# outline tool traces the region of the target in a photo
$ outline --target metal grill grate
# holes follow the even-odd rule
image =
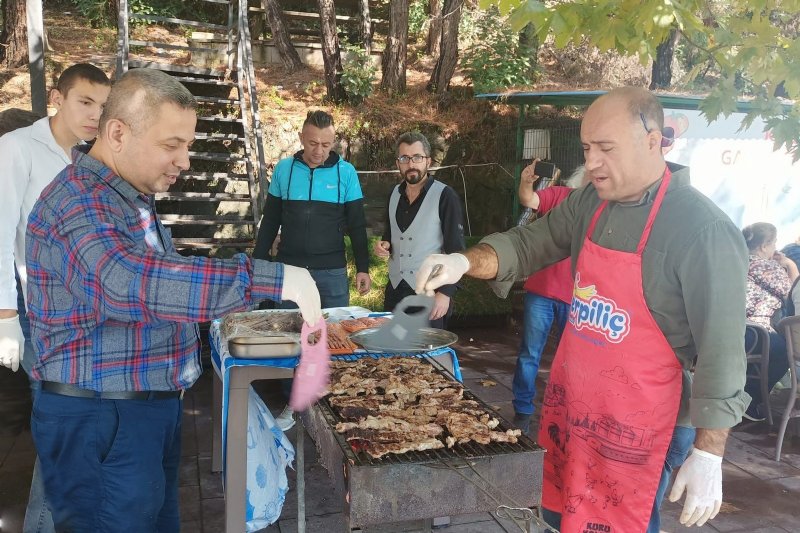
[[[517,443],[491,443],[486,445],[474,442],[456,444],[453,448],[419,451],[411,451],[401,454],[387,454],[379,458],[374,458],[364,451],[356,453],[342,435],[335,430],[336,423],[345,421],[330,404],[327,396],[318,402],[325,420],[348,461],[355,466],[379,466],[391,464],[421,464],[435,462],[446,462],[456,460],[462,464],[464,460],[493,457],[500,455],[543,450],[527,436],[520,436]],[[383,354],[365,353],[338,357],[334,359],[354,362],[362,357],[371,357],[377,359],[388,357],[417,357],[421,364],[431,364],[435,370],[453,381],[457,381],[454,376],[436,361],[419,354]],[[465,388],[463,398],[475,401],[492,416],[501,421],[496,430],[503,431],[514,428],[491,407]]]

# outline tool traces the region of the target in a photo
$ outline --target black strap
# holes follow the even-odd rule
[[[96,391],[82,388],[69,384],[47,381],[41,381],[41,390],[48,392],[65,396],[84,398],[94,398],[112,400],[153,400],[183,398],[184,390],[164,391]]]

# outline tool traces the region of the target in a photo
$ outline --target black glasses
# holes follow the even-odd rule
[[[674,141],[674,129],[671,127],[666,127],[662,130],[662,134],[661,147],[663,148],[668,147],[672,145]],[[648,126],[644,115],[640,111],[639,116],[645,130],[648,134],[652,131]]]
[[[644,128],[647,133],[649,133],[652,131],[651,130],[648,126],[644,115],[640,111],[639,116],[640,118]]]
[[[397,161],[402,164],[407,164],[411,162],[416,163],[420,163],[426,160],[429,156],[418,154],[411,156],[405,155],[397,157]]]

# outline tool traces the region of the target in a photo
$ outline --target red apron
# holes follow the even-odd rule
[[[682,370],[673,350],[651,315],[644,297],[642,281],[642,254],[672,175],[666,170],[635,253],[611,250],[592,243],[591,235],[607,201],[600,205],[592,218],[577,262],[573,297],[568,321],[554,360],[541,411],[539,442],[547,451],[544,460],[543,507],[562,514],[561,531],[565,533],[603,532],[638,533],[646,530],[669,443],[676,422],[681,396]]]

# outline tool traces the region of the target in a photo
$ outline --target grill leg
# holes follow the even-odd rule
[[[222,398],[223,386],[221,376],[213,375],[212,409],[212,472],[222,472]]]
[[[305,489],[304,470],[304,436],[305,430],[302,416],[297,416],[297,423],[296,453],[297,463],[297,487],[298,509],[298,533],[305,533],[306,529]]]

